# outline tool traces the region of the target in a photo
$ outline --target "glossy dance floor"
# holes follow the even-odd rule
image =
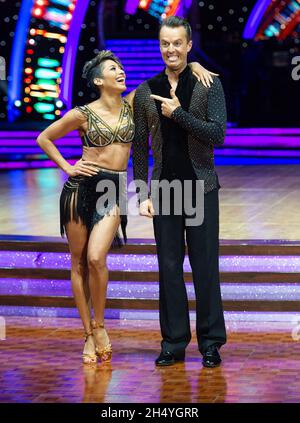
[[[223,365],[215,369],[206,369],[202,367],[194,336],[187,349],[186,362],[167,368],[156,368],[153,364],[159,350],[160,335],[157,321],[119,320],[108,320],[106,324],[113,345],[114,353],[111,364],[99,364],[93,367],[82,365],[80,359],[81,350],[83,343],[79,319],[65,318],[26,318],[7,317],[6,322],[6,339],[0,341],[1,348],[0,357],[1,402],[52,402],[141,403],[152,402],[156,403],[173,402],[196,403],[289,402],[300,402],[300,346],[297,322],[227,322],[228,342],[222,349]],[[194,322],[192,324],[194,334]]]
[[[141,310],[128,318],[127,309],[115,313],[116,319],[108,320],[106,324],[113,346],[114,352],[111,364],[99,364],[94,367],[81,365],[83,342],[80,318],[46,317],[40,309],[34,317],[0,316],[0,402],[37,402],[155,403],[182,402],[187,403],[300,402],[300,320],[298,310],[293,308],[293,313],[279,312],[266,313],[241,311],[234,317],[230,311],[225,313],[229,342],[221,349],[223,364],[219,369],[203,369],[195,338],[195,315],[191,313],[193,338],[187,350],[186,362],[167,368],[155,368],[154,361],[160,351],[160,335],[157,309],[153,317],[149,311]],[[220,239],[225,240],[300,240],[300,234],[300,165],[265,166],[219,166],[218,171],[222,188],[220,192]],[[0,185],[0,234],[59,236],[58,200],[65,175],[56,169],[23,170],[1,172]],[[230,283],[222,284],[223,299],[242,301],[253,300],[300,301],[300,281],[294,280],[290,283],[279,280],[257,285],[248,279],[242,284]],[[220,256],[221,272],[291,272],[298,275],[300,267],[299,255]],[[71,296],[70,280],[43,279],[3,275],[0,280],[0,295],[56,295]],[[2,250],[0,254],[0,267],[12,271],[16,268],[38,270],[69,269],[70,257],[65,253],[10,251]],[[138,298],[157,299],[159,287],[153,282],[112,280],[109,285],[108,297],[123,298],[134,295]],[[157,260],[152,254],[122,255],[110,255],[108,264],[111,269],[123,271],[157,270]],[[152,221],[138,216],[129,216],[128,238],[153,238]],[[189,297],[193,298],[192,285],[187,283]],[[191,271],[187,259],[184,265],[186,271]],[[19,302],[13,314],[19,314]],[[31,311],[35,307],[28,307],[28,316],[32,315]],[[129,167],[129,182],[133,176]]]
[[[242,165],[240,166],[217,166],[220,182],[222,186],[220,193],[220,239],[273,239],[300,240],[300,221],[299,217],[300,201],[300,165]],[[66,175],[58,169],[37,169],[33,170],[20,170],[2,171],[0,181],[0,234],[32,235],[59,236],[59,197]],[[129,238],[153,238],[152,220],[131,214],[128,218],[128,228],[127,232]],[[128,182],[132,181],[132,167],[128,168]],[[134,206],[132,212],[138,212]],[[132,198],[133,204],[137,203]],[[129,193],[130,199],[133,194]]]

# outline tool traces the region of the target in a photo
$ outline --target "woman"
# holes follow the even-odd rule
[[[60,119],[52,124],[39,135],[37,142],[43,150],[69,177],[63,188],[60,200],[61,233],[66,232],[71,256],[71,281],[76,305],[83,323],[85,334],[85,343],[83,353],[83,363],[96,363],[98,357],[103,362],[111,361],[112,349],[104,324],[104,315],[108,278],[108,270],[106,264],[106,257],[113,241],[120,246],[121,240],[117,233],[120,222],[125,243],[127,218],[121,209],[120,203],[126,194],[126,171],[131,145],[134,135],[134,125],[131,108],[133,103],[134,91],[123,99],[120,95],[126,90],[124,69],[118,59],[111,51],[102,51],[84,66],[83,75],[87,80],[89,85],[97,91],[99,98],[90,104],[70,110]],[[75,129],[79,130],[83,145],[83,157],[72,166],[62,156],[52,142]],[[106,197],[106,193],[97,191],[96,187],[99,182],[109,183],[108,188],[113,187],[114,195]],[[199,76],[204,83],[211,77],[206,70],[197,64]],[[95,316],[92,320],[89,305],[90,293]],[[102,199],[102,208],[98,205]]]

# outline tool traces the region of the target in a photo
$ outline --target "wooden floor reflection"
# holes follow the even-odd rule
[[[93,367],[81,365],[80,357],[83,341],[79,319],[59,318],[29,318],[6,317],[6,340],[0,341],[1,348],[0,355],[1,402],[45,402],[142,403],[151,402],[156,403],[179,402],[183,403],[264,402],[300,402],[300,342],[292,339],[292,331],[297,323],[227,322],[228,342],[221,350],[223,361],[222,367],[214,369],[206,369],[202,367],[194,336],[187,350],[186,362],[167,368],[156,368],[153,363],[159,351],[160,334],[157,321],[109,320],[106,325],[114,348],[113,361],[109,364],[99,364]],[[194,321],[192,327],[194,333]]]
[[[217,169],[222,187],[220,191],[220,239],[277,239],[300,240],[300,222],[299,218],[300,198],[300,165],[257,165],[255,166],[218,166]],[[0,180],[0,234],[59,236],[59,197],[66,175],[58,169],[38,169],[36,170],[19,170],[2,172]],[[153,238],[152,220],[137,215],[136,201],[132,201],[129,211],[127,234],[129,238]],[[128,168],[128,182],[132,181],[132,168]],[[129,193],[129,197],[134,194]]]

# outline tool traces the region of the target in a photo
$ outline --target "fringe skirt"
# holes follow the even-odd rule
[[[109,215],[116,206],[118,206],[121,222],[121,227],[124,243],[127,242],[126,228],[127,222],[127,171],[114,171],[98,167],[98,174],[89,177],[79,175],[74,177],[69,177],[63,187],[60,199],[60,230],[62,238],[66,232],[66,226],[70,221],[81,222],[86,228],[90,234],[95,224],[102,220],[104,216]],[[118,230],[111,245],[121,247],[123,243]]]

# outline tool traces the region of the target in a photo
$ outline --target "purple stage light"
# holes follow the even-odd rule
[[[62,70],[62,74],[61,89],[60,98],[67,107],[68,111],[72,106],[72,92],[74,71],[74,67],[76,58],[79,36],[80,36],[81,28],[87,9],[89,2],[88,0],[77,0],[77,1],[68,35],[63,58]]]
[[[243,323],[244,330],[248,332],[250,328],[254,332],[265,331],[263,324],[268,322],[268,329],[270,324],[273,325],[272,331],[277,332],[284,330],[288,326],[291,330],[300,319],[300,313],[296,312],[226,312],[225,310],[224,314],[226,325],[230,324],[231,328],[241,331],[243,330],[240,325],[235,328],[234,324]],[[78,311],[74,308],[35,307],[15,306],[0,306],[0,315],[5,316],[24,316],[39,317],[40,319],[52,317],[74,317],[79,318]],[[153,320],[158,321],[159,317],[158,311],[144,310],[129,310],[105,309],[105,319],[138,320]],[[190,315],[191,321],[195,321],[196,317],[194,311],[190,311]],[[254,321],[258,325],[253,325]],[[80,325],[80,321],[77,323]]]
[[[228,131],[225,139],[224,148],[228,146],[248,147],[257,148],[261,147],[268,148],[300,148],[300,136],[288,136],[266,135],[257,136],[245,134],[236,134],[232,135]]]
[[[258,0],[253,8],[249,18],[247,22],[243,33],[243,37],[247,39],[251,39],[255,37],[258,28],[261,20],[265,12],[272,1],[273,0]]]
[[[265,149],[263,150],[255,148],[251,149],[245,149],[237,148],[239,149],[232,148],[228,149],[224,148],[217,148],[215,151],[215,156],[220,156],[224,157],[228,156],[233,157],[231,156],[242,157],[257,157],[261,158],[266,157],[281,157],[300,158],[300,150],[275,150]]]
[[[192,0],[183,0],[179,2],[178,8],[175,14],[177,16],[186,16],[192,4]]]
[[[39,160],[35,161],[31,160],[30,161],[26,160],[19,160],[21,161],[9,162],[0,162],[0,169],[12,170],[13,169],[34,169],[45,168],[58,167],[52,161],[48,160]],[[76,159],[71,159],[67,161],[71,164],[74,164],[76,161]]]
[[[7,147],[7,148],[12,147],[35,147],[39,148],[40,153],[43,153],[42,149],[38,146],[35,140],[36,139],[23,139],[18,139],[11,140],[5,139],[0,139],[0,148]],[[80,139],[77,135],[76,137],[62,138],[56,141],[55,144],[56,146],[65,147],[82,147],[82,144]]]
[[[273,136],[280,135],[300,135],[300,128],[256,128],[253,127],[249,128],[228,128],[225,132],[231,135],[239,134],[237,135],[255,135],[253,136],[262,135],[269,135]]]
[[[31,155],[32,159],[34,154],[36,159],[40,157],[47,157],[45,153],[37,146],[35,147],[0,147],[0,154],[9,155],[23,154],[27,155]],[[78,156],[82,154],[82,147],[78,147],[66,148],[60,148],[60,152],[64,155],[68,157],[73,156]]]
[[[12,139],[16,139],[20,138],[20,139],[24,138],[25,139],[29,138],[31,139],[32,138],[36,139],[38,135],[39,135],[41,131],[32,131],[28,130],[28,131],[21,130],[17,131],[12,130],[6,131],[8,130],[3,130],[1,131],[0,132],[0,140],[5,138]],[[71,138],[75,136],[78,136],[78,131],[72,131],[65,135],[64,138]]]
[[[268,134],[269,129],[265,129],[265,134],[255,135],[253,130],[241,130],[243,129],[233,131],[228,129],[225,141],[224,147],[230,146],[249,147],[257,148],[261,147],[276,148],[300,148],[300,137],[297,133],[293,132],[289,135],[284,132],[282,134],[278,133]],[[36,140],[38,133],[33,132],[23,133],[13,132],[9,133],[5,132],[0,132],[0,147],[26,146],[37,146]],[[57,141],[57,145],[62,146],[72,146],[81,147],[81,141],[78,134],[75,132],[67,136],[63,137]]]
[[[144,74],[148,73],[157,72],[161,71],[161,66],[153,66],[149,67],[149,66],[142,71],[140,72],[136,72],[136,68],[135,67],[127,66],[126,69],[126,74],[130,73],[131,71],[134,72],[135,76],[138,77]]]
[[[215,165],[218,166],[250,165],[289,165],[300,164],[300,158],[295,158],[281,157],[280,151],[277,157],[248,157],[236,156],[238,157],[230,156],[226,157],[226,156],[215,155]],[[35,160],[30,159],[30,161],[26,160],[15,161],[5,162],[0,162],[0,170],[28,170],[33,169],[54,168],[58,168],[54,162],[47,160]],[[74,164],[77,159],[68,159],[69,164]]]
[[[192,0],[180,0],[175,15],[180,16],[186,16],[192,4]],[[131,14],[135,14],[140,2],[139,0],[127,0],[125,7],[125,13]],[[158,8],[161,6],[155,5],[153,6]]]
[[[296,128],[258,128],[252,127],[250,128],[227,128],[226,133],[229,135],[245,135],[258,136],[262,135],[277,136],[289,135],[300,136],[300,127]],[[40,131],[29,131],[31,130],[26,131],[22,130],[18,131],[12,130],[0,130],[0,139],[5,137],[12,138],[18,138],[37,137]],[[64,136],[64,138],[74,137],[79,135],[77,131],[72,131]]]
[[[277,283],[267,284],[227,283],[221,285],[221,291],[223,300],[238,301],[259,301],[300,301],[300,284]],[[0,295],[45,296],[54,296],[73,297],[72,289],[70,280],[21,279],[12,279],[6,278],[0,280]],[[148,282],[110,281],[108,285],[107,298],[114,299],[146,299],[157,300],[159,297],[159,286],[158,282]],[[194,287],[192,283],[185,283],[189,300],[194,300],[195,296]]]
[[[300,272],[300,256],[220,256],[220,270],[226,272],[242,272],[249,271],[258,272],[262,271],[271,272]],[[8,268],[17,268],[15,267],[28,268],[70,269],[70,253],[47,253],[31,252],[9,251],[1,251],[0,266]],[[123,254],[109,254],[107,261],[109,270],[130,271],[158,271],[157,255]],[[191,269],[187,255],[184,261],[184,271],[191,272]]]
[[[300,128],[228,128],[226,134],[224,146],[215,149],[216,165],[255,164],[299,164],[300,134]],[[19,161],[12,157],[8,161],[6,157],[0,164],[0,169],[31,169],[49,167],[57,167],[52,161],[46,160],[41,160],[40,156],[35,158],[26,156],[35,153],[43,155],[42,149],[39,152],[36,141],[39,132],[35,131],[0,131],[0,154],[6,155],[11,153],[20,154]],[[81,141],[76,130],[57,141],[57,147],[70,147],[66,153],[70,156],[81,156]],[[33,146],[38,149],[35,151],[29,149]],[[141,81],[133,80],[133,85]],[[16,150],[11,150],[12,147],[16,147]],[[18,147],[24,147],[24,149],[18,149]],[[230,147],[238,147],[235,149]]]
[[[141,46],[147,45],[145,46],[151,45],[157,47],[159,46],[159,42],[156,38],[155,40],[151,39],[141,39],[143,40],[132,39],[128,40],[128,39],[113,39],[111,40],[107,40],[110,46],[116,46],[118,47],[124,45],[143,45]]]
[[[135,14],[136,11],[139,4],[139,0],[127,0],[125,7],[125,13],[131,14]]]
[[[134,58],[132,59],[140,58],[142,59],[146,57],[149,58],[153,58],[158,59],[162,61],[161,56],[159,51],[148,52],[138,53],[133,51],[131,52],[127,52],[126,51],[118,53],[118,57],[121,59],[127,59]],[[125,72],[127,68],[128,67],[125,67]]]
[[[218,166],[237,166],[235,165],[244,166],[267,165],[271,166],[272,165],[300,165],[300,158],[290,158],[282,157],[279,153],[278,157],[257,157],[227,156],[229,157],[217,155],[215,157],[215,165]]]

